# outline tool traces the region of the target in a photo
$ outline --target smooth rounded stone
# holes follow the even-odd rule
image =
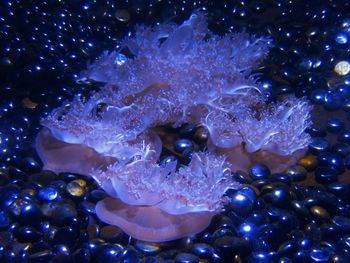
[[[294,212],[296,212],[299,218],[299,219],[308,220],[310,217],[311,216],[309,211],[305,205],[300,201],[296,200],[293,200],[291,203],[291,208],[292,208]]]
[[[260,179],[253,181],[253,183],[251,185],[260,190],[266,185],[271,183],[272,182],[268,179]]]
[[[307,175],[307,171],[303,166],[297,165],[292,165],[294,166],[290,166],[285,172],[291,179],[292,182],[297,182],[305,180]]]
[[[280,257],[290,257],[297,251],[299,247],[297,242],[295,241],[289,241],[285,242],[279,247],[277,252]]]
[[[42,166],[32,157],[25,157],[21,162],[21,166],[26,172],[33,173],[38,172],[40,171]]]
[[[315,174],[315,179],[318,183],[323,184],[327,184],[334,183],[338,181],[338,173],[335,169],[326,167],[320,167],[316,169]]]
[[[96,213],[95,208],[95,204],[87,201],[83,201],[79,203],[78,208],[82,209],[82,210],[91,215],[95,214]]]
[[[222,236],[224,237],[220,237],[215,240],[213,245],[216,249],[222,253],[227,256],[228,255],[240,254],[240,255],[244,256],[249,254],[251,250],[251,248],[249,240],[245,238],[241,238],[233,236]]]
[[[341,142],[350,143],[350,130],[345,130],[341,131],[338,135],[338,141]]]
[[[196,128],[196,125],[186,123],[181,126],[179,130],[179,134],[185,137],[192,137],[195,132]]]
[[[345,195],[350,197],[350,187],[349,183],[341,182],[336,182],[327,185],[327,189],[332,193],[338,196],[342,196]]]
[[[51,251],[52,246],[47,243],[46,241],[42,240],[39,241],[34,243],[33,243],[29,251],[31,255],[32,254],[38,252],[44,251],[45,250],[49,250]]]
[[[334,133],[338,132],[344,128],[345,124],[345,123],[338,118],[330,118],[327,122],[326,126],[328,131]]]
[[[15,262],[28,262],[29,260],[29,251],[31,247],[31,243],[25,243],[13,242],[9,248],[7,249],[10,250],[14,254],[15,258]],[[0,257],[1,259],[1,255],[0,253]],[[5,261],[6,263],[6,258]]]
[[[199,262],[199,258],[195,255],[188,253],[179,253],[181,254],[177,254],[175,258],[175,262],[178,263],[197,263]]]
[[[270,223],[264,224],[259,227],[259,231],[256,237],[258,237],[264,240],[269,247],[275,250],[278,249],[279,245],[285,241],[286,241],[288,232],[290,229],[285,228],[281,223],[277,222],[272,222],[274,223]]]
[[[325,95],[325,101],[324,108],[329,111],[335,111],[341,108],[342,104],[342,102],[341,98],[337,95],[331,92],[330,92]]]
[[[350,232],[350,218],[344,216],[338,215],[337,215],[333,217],[331,221],[341,232],[345,234],[349,234]]]
[[[309,145],[309,149],[311,153],[316,154],[316,155],[329,149],[330,145],[327,139],[319,137],[313,137]]]
[[[345,171],[345,167],[343,159],[340,155],[332,153],[321,153],[317,158],[320,165],[326,167],[331,168],[337,171],[338,173],[339,174],[344,172]]]
[[[350,155],[347,155],[344,159],[344,163],[347,169],[350,169]]]
[[[54,245],[52,249],[54,255],[52,259],[53,262],[71,262],[73,258],[70,252],[70,250],[67,246],[63,245]]]
[[[226,193],[229,198],[229,202],[230,206],[233,210],[234,211],[240,215],[245,215],[249,214],[252,210],[254,205],[255,199],[256,198],[252,198],[252,194],[249,192],[243,189],[242,191],[240,190],[234,191],[233,189],[232,193],[229,191]]]
[[[206,143],[209,138],[210,135],[208,129],[203,126],[201,126],[197,128],[194,134],[193,139],[195,142],[199,144]]]
[[[104,263],[121,262],[122,251],[122,247],[120,245],[116,244],[104,244],[98,249],[95,255],[94,257],[93,255],[94,261],[94,262],[99,263]]]
[[[164,261],[163,259],[157,256],[146,256],[145,258],[144,256],[142,263],[163,263]]]
[[[101,229],[100,227],[100,238],[108,242],[116,242],[121,240],[123,236],[123,231],[119,228],[116,226],[109,225],[105,226],[104,225]]]
[[[327,135],[327,131],[323,127],[311,126],[306,129],[306,132],[310,134],[313,137],[317,137],[315,138],[321,137],[325,137]]]
[[[17,187],[10,185],[12,186],[7,186],[0,188],[0,208],[2,209],[6,208],[10,205],[19,197],[20,193],[20,189]]]
[[[174,150],[179,153],[182,154],[186,152],[192,152],[194,150],[194,146],[192,142],[190,140],[186,139],[179,139],[175,141],[174,146]]]
[[[247,222],[246,222],[242,224],[238,227],[238,232],[240,236],[246,237],[250,237],[254,236],[257,232],[257,228],[254,224]]]
[[[317,105],[321,105],[325,104],[325,100],[327,92],[323,89],[316,89],[312,91],[310,95],[310,99],[313,103]]]
[[[307,237],[302,237],[304,238],[300,238],[298,241],[298,244],[300,248],[304,250],[308,250],[313,244],[313,240],[311,238]]]
[[[341,33],[336,34],[335,38],[335,42],[338,44],[342,44],[340,45],[348,43],[348,35],[344,33],[340,32]]]
[[[41,172],[30,175],[28,178],[29,181],[38,186],[43,187],[48,185],[56,179],[57,179],[57,175],[53,172],[49,171],[41,171]]]
[[[331,261],[333,263],[348,263],[348,258],[347,260],[346,256],[342,255],[333,255]]]
[[[36,263],[43,262],[49,262],[53,255],[52,251],[48,250],[42,250],[44,251],[37,252],[29,255],[29,258],[30,262]]]
[[[292,263],[292,260],[286,257],[283,257],[279,259],[278,263]]]
[[[335,143],[337,144],[333,145],[331,149],[333,153],[334,153],[343,157],[344,157],[350,154],[350,145],[346,143]]]
[[[254,211],[249,215],[251,216],[247,217],[245,221],[248,223],[251,223],[257,226],[267,222],[268,219],[266,213],[262,211]]]
[[[46,187],[40,189],[38,193],[38,196],[40,200],[44,201],[48,201],[59,200],[61,199],[58,190],[54,187],[50,186],[46,186]]]
[[[67,193],[72,197],[77,198],[82,198],[85,193],[85,191],[83,187],[77,182],[76,181],[72,181],[67,184],[66,189]]]
[[[59,203],[55,204],[52,210],[51,221],[54,225],[61,226],[63,226],[67,224],[72,218],[76,218],[78,215],[77,211],[73,205],[66,203]]]
[[[192,249],[192,253],[193,253],[199,257],[199,258],[203,259],[212,259],[215,252],[214,248],[208,244],[204,243],[197,243],[193,245]]]
[[[235,230],[229,228],[223,227],[225,228],[218,228],[213,232],[212,237],[214,239],[225,236],[234,236],[235,234]]]
[[[7,185],[9,182],[9,177],[8,173],[4,170],[0,169],[0,187]]]
[[[32,242],[32,243],[40,240],[41,237],[42,239],[42,233],[32,227],[20,227],[17,232],[16,235],[16,237],[18,241],[23,243],[26,242]]]
[[[255,252],[250,255],[248,261],[250,263],[262,263],[277,262],[278,258],[278,254],[276,252],[270,251],[272,252]]]
[[[85,180],[81,179],[76,179],[70,182],[75,183],[77,183],[80,187],[85,188],[87,186],[87,182]]]
[[[294,166],[291,166],[298,168],[299,165],[303,167],[308,171],[313,171],[317,166],[317,160],[316,156],[312,155],[313,154],[309,154],[298,160],[298,166]]]
[[[253,180],[263,179],[267,179],[269,177],[270,173],[270,172],[269,168],[265,165],[261,164],[256,164],[250,168],[249,173]]]
[[[162,166],[165,166],[169,164],[170,163],[177,161],[177,158],[175,156],[171,155],[165,155],[167,156],[162,156],[159,163],[161,167]]]
[[[100,232],[100,230],[99,225],[95,224],[89,224],[87,228],[86,229],[88,233],[88,235],[90,240],[98,237]]]
[[[141,259],[140,258],[140,254],[131,246],[129,246],[124,249],[122,253],[122,262],[139,263]]]
[[[41,221],[43,215],[40,208],[36,203],[29,201],[21,199],[16,199],[9,207],[9,209],[13,217],[19,222],[23,224],[27,224],[31,225],[36,224]]]
[[[67,226],[66,226],[58,229],[54,235],[53,239],[53,243],[56,244],[63,244],[69,247],[72,247],[74,244],[79,234],[76,230],[71,227]]]
[[[278,219],[278,224],[282,227],[283,231],[288,232],[293,230],[294,229],[298,229],[300,224],[298,219],[296,215],[287,211],[283,211]]]
[[[74,250],[73,256],[74,262],[90,262],[91,258],[91,255],[89,250],[85,248],[80,248],[75,251]]]
[[[135,248],[141,252],[142,254],[149,255],[155,255],[160,252],[161,248],[160,244],[158,243],[145,242],[143,241],[138,240],[135,244]]]
[[[88,249],[92,257],[94,258],[101,247],[107,244],[103,239],[96,238],[88,241],[84,243],[83,243],[81,247],[85,249]]]
[[[53,181],[48,185],[55,188],[61,192],[62,194],[65,191],[67,183],[62,180],[56,180],[54,181]]]
[[[63,172],[64,173],[59,173],[58,177],[60,178],[58,179],[65,181],[67,183],[68,183],[79,178],[79,175],[73,173]]]
[[[19,169],[15,167],[11,166],[10,167],[9,165],[8,170],[9,177],[11,181],[16,180],[18,180],[27,181],[28,175],[26,173]]]
[[[236,171],[232,176],[234,180],[241,184],[249,184],[253,182],[253,181],[248,174],[243,171]]]
[[[289,206],[292,199],[289,191],[286,187],[278,186],[274,188],[271,191],[263,195],[265,201],[277,207],[284,208],[285,208]]]
[[[339,238],[338,234],[342,232],[336,225],[328,223],[325,223],[320,226],[320,227],[322,238],[322,240],[333,241],[338,239]]]
[[[329,220],[330,216],[327,210],[324,208],[320,206],[315,205],[310,207],[310,212],[312,216],[316,219],[321,221],[325,221]]]
[[[309,255],[311,262],[330,262],[332,255],[331,251],[327,248],[325,247],[315,247],[314,249],[313,247],[309,253]]]
[[[270,177],[271,182],[279,182],[283,183],[287,185],[290,185],[292,182],[292,180],[290,176],[285,173],[274,173],[276,174],[272,174]]]
[[[283,214],[283,211],[280,209],[275,207],[270,204],[267,205],[265,210],[269,219],[274,221],[279,219],[278,218]]]
[[[0,211],[0,230],[4,230],[8,228],[9,227],[11,222],[10,217],[7,211]]]
[[[88,197],[91,202],[95,202],[95,203],[103,199],[108,196],[106,192],[102,190],[96,189],[98,190],[93,190],[89,193]]]

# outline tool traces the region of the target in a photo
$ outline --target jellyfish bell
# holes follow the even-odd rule
[[[108,197],[97,203],[96,208],[96,214],[102,221],[112,225],[116,225],[122,229],[126,233],[134,238],[145,241],[152,242],[163,242],[178,239],[184,237],[193,235],[204,230],[210,224],[212,217],[218,212],[212,212],[208,211],[200,212],[188,213],[177,215],[169,214],[155,206],[146,206],[128,205],[117,199]]]

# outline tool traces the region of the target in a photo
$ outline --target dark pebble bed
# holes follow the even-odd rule
[[[350,262],[350,75],[350,11],[350,1],[294,1],[272,0],[250,1],[164,1],[160,0],[110,1],[18,1],[0,2],[0,168],[0,262],[188,262],[331,262]],[[269,168],[257,163],[247,172],[237,172],[232,175],[243,185],[241,189],[227,191],[229,201],[224,212],[216,216],[208,228],[195,236],[164,243],[149,243],[132,239],[115,226],[107,225],[97,219],[94,208],[95,203],[107,196],[93,179],[82,175],[44,171],[33,146],[35,136],[40,128],[39,120],[75,94],[87,95],[96,85],[76,83],[78,73],[104,50],[114,48],[117,40],[129,33],[136,24],[143,23],[149,25],[168,20],[180,22],[187,18],[195,9],[206,9],[211,30],[219,34],[232,30],[270,36],[274,44],[269,56],[257,71],[270,102],[291,93],[299,97],[307,96],[315,106],[313,124],[307,131],[313,137],[306,156],[283,172],[271,174]],[[180,128],[167,130],[170,140],[165,144],[160,163],[176,159],[183,165],[189,164],[193,151],[204,150],[208,134],[202,127],[186,124]]]

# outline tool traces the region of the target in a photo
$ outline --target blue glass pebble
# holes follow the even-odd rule
[[[313,244],[313,242],[311,238],[307,237],[305,237],[301,238],[298,242],[298,243],[301,249],[308,250]]]
[[[261,164],[257,164],[251,167],[249,172],[251,177],[255,180],[262,179],[266,179],[270,175],[270,171],[268,167],[265,165]]]
[[[199,262],[199,258],[195,255],[187,253],[182,253],[178,254],[175,258],[175,263],[194,263]]]
[[[96,263],[109,263],[121,261],[122,249],[119,245],[115,244],[106,244],[104,245],[103,245],[98,249],[97,254],[94,258]]]
[[[317,168],[315,172],[315,177],[316,181],[322,184],[328,184],[332,183],[337,182],[338,178],[338,173],[335,169],[331,168],[323,167],[319,167],[321,168]]]
[[[182,153],[189,152],[193,151],[194,147],[193,143],[190,140],[186,139],[177,139],[179,140],[175,141],[174,148],[175,151],[182,154]]]
[[[342,233],[349,234],[350,232],[350,218],[343,216],[337,215],[332,218],[332,222]]]
[[[9,215],[6,210],[5,212],[4,210],[2,211],[0,211],[0,230],[4,230],[8,228],[10,224],[10,219]]]
[[[326,100],[325,98],[326,98],[327,91],[322,89],[318,89],[313,91],[312,91],[310,95],[310,99],[313,103],[317,105],[321,105],[325,104]]]
[[[59,194],[56,188],[51,186],[47,186],[39,190],[38,195],[39,198],[44,201],[49,201],[58,200],[59,198]]]
[[[343,33],[338,33],[335,38],[336,43],[341,44],[346,44],[348,42],[348,38],[347,34]]]
[[[291,200],[291,196],[288,189],[284,187],[280,186],[276,187],[274,187],[271,191],[264,195],[264,200],[269,203],[273,204],[274,206],[282,208],[284,207],[288,207],[290,204]]]
[[[322,247],[315,247],[317,248],[313,248],[310,252],[310,256],[311,262],[329,262],[331,258],[332,255],[328,248]]]
[[[239,226],[239,230],[238,231],[241,236],[246,237],[250,237],[255,235],[257,230],[255,225],[251,223],[245,222]]]
[[[323,138],[317,137],[313,137],[315,138],[312,138],[310,145],[309,143],[309,148],[311,152],[315,154],[319,154],[319,153],[324,151],[328,149],[330,145],[328,141],[329,140],[327,140]],[[349,137],[350,139],[350,135],[349,133]]]
[[[349,155],[350,153],[350,146],[349,144],[340,142],[341,143],[337,143],[333,145],[331,149],[334,153],[338,154],[343,157]]]
[[[338,154],[326,153],[322,153],[318,155],[317,159],[319,163],[320,166],[328,167],[333,169],[337,171],[338,173],[339,174],[343,172],[345,170],[343,158],[339,155]]]
[[[343,142],[350,143],[350,130],[343,130],[345,131],[341,131],[338,136],[338,140],[339,142]]]
[[[313,126],[308,127],[306,130],[306,132],[310,134],[313,137],[325,137],[327,134],[326,129],[325,129],[322,127],[318,127],[313,125]]]
[[[127,247],[122,253],[122,262],[135,263],[141,262],[140,261],[140,254],[132,247]],[[100,262],[102,263],[106,263],[108,262],[102,261]],[[113,260],[111,263],[114,262]]]
[[[244,215],[250,213],[253,207],[254,203],[255,200],[251,198],[251,197],[250,193],[241,192],[240,190],[228,195],[229,196],[230,204],[233,210],[234,211],[239,214]]]
[[[89,250],[85,248],[78,248],[73,254],[73,258],[75,262],[90,262],[91,258],[91,255]]]
[[[327,93],[326,94],[324,99],[325,103],[324,106],[326,110],[331,111],[335,111],[341,108],[342,106],[342,101],[341,97],[333,93],[329,92]]]
[[[0,188],[0,208],[3,209],[9,206],[13,201],[17,199],[20,193],[20,192],[19,188],[12,186],[5,186],[7,187]]]
[[[327,121],[327,130],[331,132],[338,132],[344,128],[345,124],[345,123],[338,118],[332,118]]]

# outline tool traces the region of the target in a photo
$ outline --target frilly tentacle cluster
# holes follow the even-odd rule
[[[114,158],[115,162],[105,167],[96,167],[90,172],[107,192],[131,205],[153,205],[171,214],[204,211],[221,211],[221,197],[228,188],[233,188],[237,185],[228,174],[229,164],[225,162],[225,157],[212,153],[201,153],[195,154],[189,166],[176,170],[176,162],[161,167],[156,161],[160,153],[159,138],[152,132],[152,128],[161,125],[172,125],[176,127],[183,123],[199,123],[207,127],[210,133],[210,139],[216,147],[231,148],[244,144],[247,152],[253,152],[263,149],[282,155],[290,155],[296,150],[305,148],[310,139],[303,131],[310,123],[310,107],[306,100],[287,97],[284,102],[267,104],[257,81],[257,76],[251,72],[266,56],[270,45],[270,38],[251,36],[246,33],[230,33],[223,36],[214,35],[208,29],[204,13],[195,13],[181,25],[171,24],[161,24],[154,27],[137,26],[134,37],[128,37],[121,42],[119,51],[106,52],[80,74],[81,79],[98,81],[106,84],[97,92],[92,93],[89,99],[83,99],[78,96],[71,102],[54,111],[41,123],[49,129],[55,138],[70,144],[80,144],[92,148],[100,155]]]

